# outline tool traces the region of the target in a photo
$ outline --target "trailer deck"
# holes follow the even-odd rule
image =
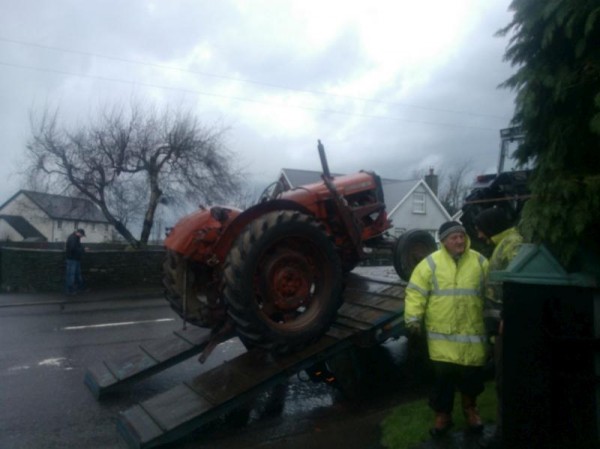
[[[294,354],[276,357],[260,349],[253,349],[174,388],[136,405],[121,414],[117,424],[118,431],[131,448],[149,448],[175,441],[241,405],[278,383],[285,382],[290,376],[329,358],[354,345],[363,346],[375,345],[403,333],[404,285],[397,276],[388,274],[380,269],[362,268],[350,274],[345,292],[345,301],[327,334],[315,343]],[[167,340],[158,342],[149,347],[140,347],[137,353],[112,362],[105,362],[87,371],[85,382],[96,397],[123,385],[155,373],[202,351],[208,342],[208,331],[195,329],[177,332]]]

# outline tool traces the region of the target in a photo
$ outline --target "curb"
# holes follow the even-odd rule
[[[45,300],[13,302],[5,304],[0,304],[0,308],[23,307],[33,306],[52,305],[81,304],[103,302],[115,300],[155,299],[164,298],[164,295],[162,291],[154,291],[142,292],[138,291],[128,292],[124,291],[119,293],[106,293],[104,296],[101,292],[96,294],[97,298],[86,298],[82,295],[81,299],[75,299],[71,296],[63,299],[47,299]],[[57,297],[59,294],[52,294],[51,296]],[[42,297],[45,295],[40,295],[38,296]]]

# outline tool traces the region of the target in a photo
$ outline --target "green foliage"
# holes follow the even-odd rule
[[[433,423],[433,411],[428,407],[426,399],[399,405],[381,422],[382,435],[381,444],[388,449],[406,449],[413,448],[430,437],[428,432]],[[484,423],[496,422],[496,402],[495,383],[487,383],[484,393],[478,399],[478,406]],[[460,397],[457,393],[455,400],[455,410],[453,414],[456,429],[466,426],[460,407]]]
[[[595,244],[594,249],[598,249],[597,235],[593,235],[594,227],[590,226],[590,222],[597,223],[600,206],[600,175],[567,178],[557,169],[553,174],[547,173],[552,182],[538,183],[536,190],[536,196],[527,202],[523,211],[521,229],[526,236],[534,239],[538,236],[559,254],[566,264],[571,259],[582,240],[587,244]]]
[[[514,12],[513,21],[499,34],[511,34],[511,40],[504,56],[518,69],[503,85],[515,89],[517,94],[513,125],[522,127],[526,138],[515,153],[521,163],[534,162],[535,166],[531,187],[533,198],[526,206],[523,216],[523,230],[532,241],[549,243],[561,260],[567,264],[575,253],[577,245],[584,240],[587,247],[596,253],[600,253],[600,239],[595,231],[600,225],[599,195],[600,150],[600,6],[597,0],[513,0],[510,7]]]

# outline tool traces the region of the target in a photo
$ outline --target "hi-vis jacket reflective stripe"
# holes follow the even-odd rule
[[[405,320],[407,324],[423,321],[427,334],[429,355],[432,360],[452,363],[468,366],[481,366],[485,364],[486,356],[486,335],[483,317],[483,300],[484,281],[487,274],[488,262],[480,253],[469,249],[469,242],[464,254],[456,262],[444,247],[430,255],[418,264],[413,273],[406,289],[405,310]]]

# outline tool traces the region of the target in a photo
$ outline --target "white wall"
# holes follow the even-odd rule
[[[17,232],[7,223],[3,220],[0,220],[0,241],[19,241],[23,240],[22,236]]]
[[[21,193],[12,201],[6,205],[0,212],[2,214],[9,215],[22,216],[26,219],[41,233],[50,241],[55,241],[51,238],[53,234],[53,224],[51,219],[34,203],[25,195]]]
[[[51,242],[64,241],[75,229],[82,228],[86,231],[86,236],[83,241],[90,243],[98,243],[111,241],[112,233],[112,226],[104,223],[96,223],[83,221],[63,220],[53,220],[25,195],[21,193],[1,210],[0,214],[22,216],[26,219],[41,233]],[[22,240],[21,236],[16,240]]]
[[[63,220],[54,222],[54,241],[66,241],[67,237],[77,229],[81,228],[85,230],[86,235],[82,240],[82,242],[95,243],[107,242],[112,241],[111,237],[112,233],[111,232],[112,226],[107,223],[99,223],[80,221]]]
[[[440,206],[429,190],[420,184],[407,197],[392,213],[391,217],[394,228],[394,232],[397,236],[410,229],[421,229],[431,231],[433,236],[442,224],[450,219]],[[424,199],[424,213],[415,212],[413,199],[415,194],[423,195]]]

